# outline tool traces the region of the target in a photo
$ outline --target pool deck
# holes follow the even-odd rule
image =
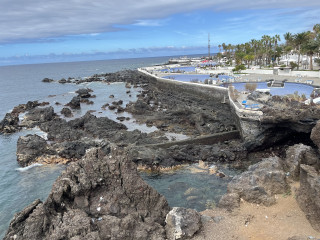
[[[245,74],[240,74],[236,76],[235,82],[264,82],[271,79],[283,81],[281,80],[287,80],[288,82],[292,82],[296,83],[296,82],[305,84],[307,80],[313,80],[313,87],[320,87],[320,72],[318,77],[310,77],[305,74],[301,75],[301,71],[293,71],[291,75],[279,75],[260,73],[262,71],[259,69],[254,70],[250,69],[250,73],[246,73],[243,71]],[[156,76],[161,78],[165,76],[173,76],[182,74],[186,75],[193,74],[207,75],[220,73],[224,73],[228,74],[233,77],[234,75],[230,69],[224,68],[207,70],[201,69],[193,72],[173,73],[167,73],[161,72],[157,68],[150,67],[146,69],[152,74]],[[175,68],[178,68],[178,65],[174,65]],[[268,71],[271,73],[271,70]],[[307,71],[304,73],[308,73]]]

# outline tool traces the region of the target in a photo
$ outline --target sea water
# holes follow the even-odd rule
[[[95,115],[107,116],[115,120],[118,115],[110,111],[102,111],[101,106],[108,102],[122,99],[125,104],[130,101],[134,101],[136,96],[133,93],[131,98],[125,93],[125,87],[123,83],[116,83],[108,85],[99,83],[89,83],[81,85],[71,84],[45,83],[40,81],[46,77],[58,80],[62,78],[75,77],[86,77],[91,75],[117,71],[127,69],[135,69],[139,67],[148,66],[164,63],[169,59],[166,57],[159,58],[149,58],[114,60],[83,62],[42,64],[38,64],[0,67],[0,120],[17,105],[31,100],[48,101],[52,103],[60,101],[61,105],[57,105],[53,104],[57,113],[64,104],[70,101],[75,94],[76,90],[82,87],[88,87],[93,89],[98,98],[90,99],[96,102],[92,106],[83,104],[81,109],[76,116],[80,116],[90,109],[96,109]],[[17,164],[16,157],[16,146],[19,136],[24,136],[28,134],[44,134],[35,128],[34,130],[24,131],[9,135],[0,135],[0,238],[3,237],[13,216],[16,212],[20,211],[36,199],[45,200],[49,193],[52,185],[55,180],[60,174],[64,167],[60,165],[52,166],[44,166],[35,165],[26,168],[22,168]],[[132,130],[138,127],[132,120],[126,122],[130,130]],[[109,94],[115,94],[114,100],[109,98]],[[132,89],[132,91],[138,91],[139,89]],[[49,97],[49,95],[57,95],[53,97]],[[148,127],[145,131],[151,131]]]

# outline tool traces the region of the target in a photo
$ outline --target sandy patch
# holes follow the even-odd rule
[[[205,223],[202,231],[191,239],[196,240],[234,240],[287,240],[289,237],[298,236],[304,237],[300,239],[320,239],[320,233],[313,229],[296,202],[294,191],[292,191],[293,193],[289,195],[284,194],[276,196],[277,202],[274,206],[267,207],[249,203],[243,201],[239,210],[231,213],[220,209],[210,210],[206,210],[200,214],[217,218],[222,217],[222,220],[218,221],[210,221]],[[311,236],[314,238],[307,238]],[[296,186],[291,187],[295,188]]]

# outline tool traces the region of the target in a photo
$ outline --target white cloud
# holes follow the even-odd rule
[[[211,9],[216,11],[242,9],[265,8],[311,7],[320,6],[320,2],[317,0],[304,1],[298,0],[284,0],[280,2],[273,0],[269,1],[261,0],[254,1],[250,0],[239,1],[233,0],[204,0],[200,1],[190,0],[159,0],[155,1],[145,0],[136,1],[130,0],[123,0],[119,1],[109,0],[93,0],[89,1],[85,0],[0,0],[1,11],[0,20],[0,42],[7,42],[25,39],[32,39],[52,37],[57,37],[66,35],[93,34],[102,32],[115,31],[115,25],[130,24],[134,24],[142,26],[159,26],[164,23],[164,20],[158,20],[166,18],[172,14],[201,9]]]

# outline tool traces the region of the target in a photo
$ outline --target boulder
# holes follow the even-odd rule
[[[239,175],[235,176],[228,185],[228,193],[235,193],[245,200],[252,203],[262,204],[264,205],[269,206],[275,203],[274,194],[286,193],[289,189],[289,185],[287,184],[285,172],[283,170],[282,162],[280,158],[276,157],[271,157],[266,159],[265,159],[260,162],[249,167],[248,170]]]
[[[42,123],[50,121],[55,117],[54,109],[51,105],[50,107],[42,108],[38,107],[31,110],[26,114],[22,122],[21,123],[22,126],[29,127],[33,127]]]
[[[80,102],[81,100],[79,96],[74,96],[76,97],[73,97],[71,101],[67,104],[65,104],[73,109],[80,109]]]
[[[228,209],[226,210],[231,211],[240,207],[240,198],[239,194],[235,193],[230,193],[222,196],[218,204],[218,207]]]
[[[73,116],[72,111],[68,108],[64,107],[61,111],[61,115],[62,114],[66,117],[72,117]]]
[[[52,79],[48,78],[44,78],[42,81],[42,82],[49,83],[55,81]]]
[[[288,173],[289,171],[290,177],[294,180],[299,180],[300,172],[300,164],[313,165],[311,166],[317,165],[318,161],[318,158],[314,150],[309,146],[307,146],[303,144],[298,144],[291,146],[287,149],[286,153],[285,164],[285,168]]]
[[[3,240],[16,239],[50,240],[67,239],[106,239],[123,240],[144,239],[157,240],[166,239],[164,224],[165,217],[170,209],[164,197],[158,193],[144,182],[137,172],[135,164],[127,159],[126,153],[113,148],[111,154],[107,155],[102,149],[93,148],[87,152],[86,156],[80,161],[72,163],[67,168],[55,182],[46,201],[42,203],[38,201],[34,203],[15,215]]]
[[[319,120],[312,130],[311,133],[310,137],[311,139],[318,148],[320,149],[320,122]]]
[[[19,118],[17,114],[7,113],[4,118],[0,123],[0,134],[3,133],[13,133],[19,130],[20,129],[19,124]]]
[[[316,171],[314,167],[302,164],[301,163],[300,170],[301,170],[300,175],[300,187],[296,194],[296,198],[299,205],[306,215],[307,218],[314,229],[320,232],[320,220],[319,222],[320,216],[320,174]]]
[[[169,240],[184,239],[188,239],[193,236],[196,232],[200,230],[202,224],[201,223],[201,215],[196,211],[192,209],[188,209],[180,207],[175,207],[167,214],[166,219],[166,231],[168,239]]]
[[[76,91],[76,92],[80,98],[90,98],[91,96],[90,92],[92,92],[92,90],[87,88],[83,88]]]
[[[45,139],[35,134],[33,135],[29,134],[29,135],[19,137],[18,141],[17,142],[17,151],[16,156],[17,154],[17,160],[20,165],[24,167],[36,162],[37,157],[41,156],[47,153],[48,151],[48,145]]]

